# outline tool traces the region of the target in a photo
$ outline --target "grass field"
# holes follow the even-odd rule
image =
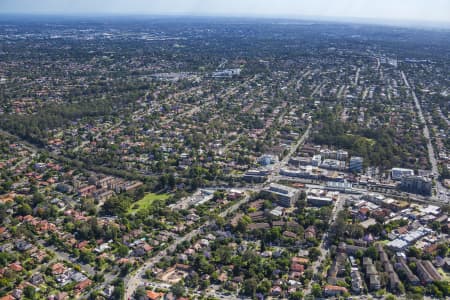
[[[164,200],[168,199],[170,195],[166,194],[158,194],[150,193],[145,196],[145,197],[138,201],[132,204],[132,205],[128,212],[130,213],[134,213],[140,210],[149,208],[155,200]]]

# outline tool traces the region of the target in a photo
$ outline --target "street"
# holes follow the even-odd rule
[[[311,267],[313,272],[313,274],[317,274],[320,266],[323,261],[326,257],[328,252],[328,232],[325,232],[322,237],[321,242],[318,248],[320,250],[321,254],[318,259],[314,262],[313,262]],[[345,202],[341,195],[335,203],[332,212],[331,217],[329,221],[329,227],[331,228],[333,225],[339,212],[344,209],[344,204]],[[308,285],[305,290],[305,295],[307,295],[311,293],[312,284],[312,280]]]
[[[436,179],[439,177],[439,172],[436,157],[433,146],[431,142],[431,138],[430,133],[427,122],[424,117],[422,109],[419,101],[414,90],[409,83],[406,76],[402,70],[402,76],[406,86],[411,91],[419,117],[420,121],[424,126],[423,130],[423,134],[427,141],[427,145],[429,160],[432,166],[432,172]],[[447,203],[447,189],[439,182],[441,181],[436,180],[436,198],[440,201]]]

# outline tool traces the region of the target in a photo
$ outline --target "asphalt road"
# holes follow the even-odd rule
[[[424,125],[423,134],[427,141],[427,145],[429,160],[432,166],[432,172],[436,179],[439,176],[438,165],[435,154],[433,146],[431,142],[431,138],[430,133],[427,122],[424,117],[422,109],[419,101],[414,90],[408,81],[406,75],[402,70],[402,76],[405,84],[410,90],[412,94],[421,123]],[[446,196],[448,190],[437,180],[436,181],[436,197],[438,201],[447,202],[447,194]]]
[[[291,148],[288,154],[280,161],[275,164],[272,171],[271,175],[269,176],[267,181],[269,182],[269,183],[274,181],[274,180],[278,175],[282,167],[286,165],[291,157],[294,155],[299,147],[304,144],[304,143],[307,139],[309,137],[312,126],[310,123],[307,129],[303,135]]]
[[[319,247],[318,247],[321,253],[318,259],[314,262],[313,262],[311,267],[314,275],[318,273],[318,269],[320,266],[323,260],[325,259],[328,252],[328,232],[326,232],[322,237],[321,243],[320,243]],[[341,197],[339,197],[337,201],[336,201],[332,211],[331,217],[329,221],[329,226],[331,227],[334,223],[338,214],[342,209],[343,211],[345,201],[344,200],[341,195]],[[311,293],[311,290],[313,281],[311,280],[308,285],[304,291],[304,294],[307,295]]]

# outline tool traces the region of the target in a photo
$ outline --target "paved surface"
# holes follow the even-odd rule
[[[79,265],[82,271],[91,276],[95,274],[95,270],[90,265],[79,262],[78,261],[73,259],[67,252],[64,252],[59,250],[54,246],[46,246],[44,241],[42,240],[38,240],[38,243],[46,249],[51,251],[51,252],[55,253],[56,259],[63,261],[68,261],[73,263]]]
[[[422,109],[419,101],[414,90],[408,81],[406,75],[402,70],[402,76],[405,84],[411,92],[414,100],[419,117],[420,121],[424,126],[423,130],[423,134],[427,141],[428,156],[432,166],[432,172],[435,178],[439,177],[438,165],[435,154],[433,146],[431,142],[430,132],[426,121],[424,117]],[[437,179],[436,181],[436,197],[438,201],[447,202],[447,190]]]
[[[447,123],[448,126],[450,126],[450,121],[443,113],[441,109],[438,109],[438,112],[443,120]]]
[[[313,272],[313,274],[317,274],[320,266],[323,261],[326,257],[328,252],[328,232],[327,232],[323,234],[321,242],[318,248],[319,249],[321,253],[318,259],[314,262],[313,262],[311,267]],[[329,227],[333,226],[334,223],[338,214],[342,209],[343,211],[345,201],[344,200],[341,195],[341,197],[339,197],[337,201],[336,201],[332,211],[331,217],[329,221]],[[312,285],[314,283],[312,279],[304,290],[304,294],[307,295],[311,293]]]
[[[271,176],[270,174],[267,181],[269,182],[269,183],[274,181],[277,177],[282,167],[286,165],[291,157],[294,155],[299,147],[304,144],[308,137],[309,137],[312,126],[310,123],[305,132],[301,138],[293,145],[292,145],[290,150],[288,154],[280,161],[275,164],[272,171]]]

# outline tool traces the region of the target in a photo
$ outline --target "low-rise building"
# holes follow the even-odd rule
[[[363,290],[363,283],[361,275],[358,269],[357,268],[353,268],[351,272],[351,277],[352,281],[351,286],[352,284],[352,291],[356,294],[361,294]]]
[[[345,287],[344,287],[333,285],[326,285],[324,288],[324,296],[329,297],[341,296],[342,295],[349,292],[348,291]]]
[[[321,165],[322,159],[321,155],[314,155],[312,159],[311,164],[312,166],[316,166],[317,167]]]
[[[441,281],[442,277],[430,261],[426,260],[421,260],[423,261],[416,261],[417,270],[417,274],[418,274],[422,282],[428,284],[433,282],[434,281]]]
[[[404,177],[407,176],[413,176],[414,174],[414,170],[410,169],[400,168],[393,168],[391,171],[391,178],[394,180],[400,180]]]

